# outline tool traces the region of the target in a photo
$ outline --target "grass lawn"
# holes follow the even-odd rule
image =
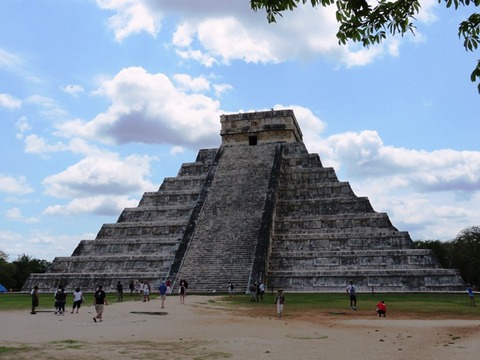
[[[445,318],[480,319],[480,304],[475,307],[470,306],[470,302],[467,294],[419,293],[378,293],[373,296],[371,293],[358,293],[357,298],[358,315],[364,313],[369,316],[375,313],[376,304],[383,299],[387,305],[388,313],[404,317],[434,318],[439,317]],[[306,312],[318,312],[332,313],[351,312],[348,294],[344,293],[291,293],[285,292],[286,299],[285,308],[289,313]],[[264,295],[264,302],[250,302],[250,296],[237,295],[223,298],[231,304],[254,309],[266,307],[273,308],[275,294],[268,293]]]
[[[358,293],[357,298],[358,315],[365,314],[369,316],[375,312],[375,306],[380,300],[384,300],[387,305],[388,313],[404,317],[435,318],[440,317],[445,318],[480,319],[480,302],[476,308],[471,306],[467,294],[419,293],[378,293],[374,296],[370,293]],[[286,293],[286,302],[285,306],[287,313],[312,312],[337,313],[350,312],[348,295],[344,293]],[[265,293],[263,302],[250,302],[250,295],[242,295],[236,294],[231,297],[224,295],[217,295],[218,299],[230,307],[246,309],[253,315],[272,312],[275,294]],[[31,299],[28,294],[8,293],[0,295],[0,311],[31,309]],[[40,294],[40,305],[38,310],[55,308],[53,294]],[[86,301],[84,305],[88,306],[93,303],[93,293],[85,294]],[[116,293],[108,293],[107,298],[111,304],[115,304],[117,300]],[[137,295],[124,294],[124,301],[138,301]],[[68,293],[67,304],[67,310],[72,307],[72,295]],[[152,299],[156,298],[157,294],[152,294]],[[480,301],[480,297],[476,299]]]
[[[31,309],[31,298],[29,294],[21,293],[7,293],[5,294],[0,294],[0,311],[12,310]],[[39,296],[39,310],[44,309],[54,309],[54,294],[40,293]],[[93,304],[93,293],[84,294],[86,306]],[[134,294],[132,295],[128,294],[124,294],[124,301],[134,301],[138,299],[138,295]],[[107,300],[111,303],[115,303],[117,300],[117,295],[114,293],[107,293]],[[71,309],[73,302],[73,295],[68,292],[67,299],[67,304],[66,309]]]

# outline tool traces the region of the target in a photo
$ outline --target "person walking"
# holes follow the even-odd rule
[[[357,306],[356,288],[352,281],[349,282],[351,283],[347,286],[346,291],[349,295],[350,301],[350,306],[352,310],[357,310]]]
[[[94,295],[94,304],[96,312],[96,316],[92,318],[94,319],[93,320],[96,324],[97,320],[101,322],[103,321],[103,317],[104,307],[109,304],[108,303],[106,296],[106,294],[103,290],[101,285],[99,285]]]
[[[262,302],[264,301],[263,297],[265,292],[265,283],[264,285],[263,281],[260,281],[258,289],[258,293],[257,296]]]
[[[32,304],[31,309],[31,314],[36,314],[36,307],[40,306],[39,305],[39,301],[38,286],[34,286],[34,287],[31,291],[30,295],[31,295]]]
[[[74,313],[75,309],[77,314],[79,310],[81,306],[81,305],[85,300],[82,292],[78,286],[73,293],[73,305],[71,313]]]
[[[117,302],[123,302],[123,286],[119,280],[116,287],[117,293]]]
[[[182,279],[181,279],[180,283],[179,292],[180,298],[180,302],[181,304],[185,304],[186,290],[187,289],[186,285],[186,281]]]
[[[143,287],[143,302],[151,301],[150,300],[150,292],[151,290],[150,285],[148,281],[145,281]]]
[[[65,312],[65,308],[67,296],[67,294],[64,289],[63,287],[58,291],[56,292],[55,299],[57,304],[58,310],[58,315],[62,315],[63,316]]]
[[[475,302],[474,293],[473,289],[470,284],[467,284],[467,291],[470,301],[470,306],[476,306]]]
[[[159,288],[159,292],[161,300],[161,308],[164,308],[165,301],[167,292],[167,287],[164,280],[162,282]]]
[[[276,295],[275,300],[276,307],[277,311],[277,314],[278,318],[281,318],[283,313],[285,300],[285,296],[282,289],[279,289]]]

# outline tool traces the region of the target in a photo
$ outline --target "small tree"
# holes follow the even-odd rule
[[[414,243],[417,249],[430,249],[438,260],[441,266],[445,268],[451,268],[450,260],[449,255],[450,242],[444,242],[437,240],[428,240],[424,241],[415,241]]]
[[[478,225],[462,230],[452,242],[449,256],[452,267],[458,268],[464,280],[468,283],[480,285],[480,228]]]
[[[47,260],[32,259],[29,255],[23,254],[18,256],[17,260],[13,261],[13,266],[15,270],[12,276],[14,284],[13,289],[21,289],[26,280],[31,273],[44,273],[49,265],[50,264]]]

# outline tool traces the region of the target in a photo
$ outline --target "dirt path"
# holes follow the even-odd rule
[[[419,320],[350,316],[328,313],[288,314],[288,307],[284,318],[278,319],[273,316],[233,312],[226,309],[218,299],[205,296],[189,296],[185,305],[180,304],[177,297],[168,298],[165,309],[160,309],[160,301],[116,303],[106,307],[104,322],[93,323],[93,306],[83,306],[78,314],[54,315],[53,311],[40,311],[36,316],[24,311],[1,312],[0,343],[0,359],[107,359],[293,359],[355,359],[384,360],[409,359],[462,360],[477,359],[480,352],[480,320],[453,320],[449,319]]]

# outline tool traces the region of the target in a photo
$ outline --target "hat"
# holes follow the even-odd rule
[[[279,289],[278,292],[283,292],[283,289]]]

